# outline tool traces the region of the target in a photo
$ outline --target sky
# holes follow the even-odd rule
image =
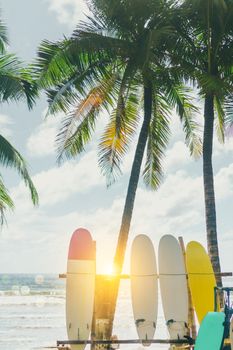
[[[98,141],[106,123],[107,115],[101,116],[96,135],[82,155],[59,166],[56,162],[56,153],[55,140],[63,115],[51,116],[45,120],[47,104],[43,93],[33,110],[29,112],[23,103],[0,106],[0,130],[26,158],[32,177],[40,195],[40,205],[36,208],[32,206],[29,193],[20,179],[13,171],[1,169],[6,183],[15,202],[15,210],[7,214],[8,225],[4,227],[0,235],[0,273],[64,273],[66,268],[68,245],[73,231],[79,227],[85,227],[90,231],[97,246],[97,268],[99,272],[107,272],[113,259],[134,151],[135,140],[124,163],[123,174],[113,186],[108,188],[98,166],[97,149]],[[197,240],[206,245],[202,172],[202,161],[191,158],[184,142],[184,135],[178,118],[174,113],[171,117],[172,135],[164,162],[164,180],[158,192],[151,192],[140,182],[137,192],[125,263],[125,272],[129,270],[130,245],[137,234],[146,233],[152,240],[157,251],[159,240],[163,234],[172,234],[177,237],[182,235],[186,244],[191,240]],[[20,0],[0,0],[3,18],[8,27],[10,40],[10,50],[29,63],[35,58],[38,45],[44,39],[57,40],[71,33],[80,19],[84,19],[85,5],[82,0]],[[221,145],[215,138],[214,147],[214,167],[220,256],[223,271],[233,271],[233,239],[232,216],[233,188],[233,139],[227,139],[225,145]],[[203,118],[201,112],[198,118],[201,124]]]

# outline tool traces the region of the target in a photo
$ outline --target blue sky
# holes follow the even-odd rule
[[[116,243],[134,149],[132,148],[124,163],[124,175],[108,190],[97,164],[97,151],[98,139],[108,116],[101,116],[96,136],[83,154],[75,160],[64,162],[59,168],[56,163],[55,138],[63,115],[53,116],[44,121],[46,110],[46,98],[42,95],[33,111],[29,112],[24,104],[1,105],[0,114],[0,130],[22,153],[29,163],[32,176],[40,194],[40,206],[35,208],[31,205],[28,192],[17,176],[11,171],[2,171],[16,205],[14,213],[8,213],[8,226],[4,228],[0,236],[0,272],[6,273],[11,272],[52,272],[57,273],[66,271],[66,258],[70,236],[77,227],[83,226],[90,230],[97,243],[97,266],[99,271],[106,271],[112,260]],[[160,237],[164,234],[182,235],[186,243],[190,240],[194,239],[206,244],[202,176],[202,162],[191,159],[184,143],[183,133],[178,119],[174,113],[171,117],[172,136],[164,163],[165,175],[163,184],[157,192],[148,192],[141,181],[138,189],[128,247],[125,268],[127,270],[132,239],[139,233],[144,233],[149,235],[157,248]],[[42,39],[56,40],[70,33],[80,18],[83,18],[84,4],[81,0],[42,0],[38,1],[24,0],[1,0],[2,15],[8,27],[11,45],[10,50],[17,53],[24,61],[31,61],[35,56],[37,47]],[[223,147],[215,139],[214,156],[219,242],[223,271],[233,271],[233,238],[232,219],[233,183],[233,139],[228,139]],[[201,112],[198,117],[201,124],[202,118]]]

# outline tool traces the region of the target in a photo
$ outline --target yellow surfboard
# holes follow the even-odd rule
[[[210,259],[206,251],[203,246],[199,243],[195,241],[191,241],[187,246],[186,251],[186,262],[187,266],[188,278],[193,303],[199,323],[201,322],[208,312],[214,311],[214,287],[216,286],[216,282],[214,273]]]

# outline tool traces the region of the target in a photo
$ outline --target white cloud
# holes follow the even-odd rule
[[[157,192],[146,191],[139,189],[138,192],[138,200],[141,204],[140,211],[140,215],[136,215],[136,220],[141,222],[140,227],[149,222],[153,227],[151,220],[159,220],[157,227],[166,233],[171,232],[175,226],[177,229],[187,227],[196,220],[195,215],[193,219],[187,221],[187,216],[194,212],[199,213],[202,209],[203,205],[202,182],[201,177],[192,177],[183,171],[177,171],[166,178],[164,183]]]
[[[41,195],[41,207],[33,210],[30,206],[24,204],[26,200],[19,191],[17,195],[16,211],[13,217],[9,217],[9,226],[1,249],[6,249],[11,242],[13,248],[21,251],[19,271],[54,271],[61,272],[65,269],[67,250],[70,237],[74,229],[81,226],[88,228],[97,241],[98,267],[102,271],[106,265],[112,262],[121,220],[125,198],[123,193],[118,193],[118,198],[112,199],[112,204],[106,207],[105,203],[106,189],[102,190],[103,198],[99,198],[100,209],[93,209],[91,201],[87,211],[72,210],[69,214],[57,215],[55,211],[48,211],[48,206],[63,200],[63,208],[74,194],[77,201],[77,194],[81,191],[90,191],[95,197],[95,190],[93,186],[100,185],[101,178],[96,175],[93,168],[94,160],[93,152],[90,152],[80,161],[78,165],[67,163],[60,170],[56,169],[36,175],[34,179]],[[162,234],[173,233],[177,235],[184,235],[186,239],[190,237],[192,230],[197,231],[196,226],[203,225],[202,195],[200,184],[201,179],[188,176],[185,172],[176,172],[168,177],[158,192],[150,192],[142,188],[138,189],[132,223],[126,259],[126,269],[128,269],[130,245],[134,236],[140,233],[146,233],[157,243]],[[43,256],[37,256],[37,260],[32,265],[27,267],[26,262],[33,258],[37,251],[43,251]]]
[[[56,147],[55,143],[56,137],[58,133],[59,127],[61,124],[61,120],[65,116],[61,113],[54,116],[50,116],[44,120],[42,122],[29,137],[26,145],[29,152],[31,156],[36,157],[40,157],[52,155],[56,154]],[[42,116],[44,117],[45,112]]]
[[[53,155],[56,155],[57,151],[56,139],[59,132],[62,126],[62,122],[67,116],[63,113],[58,113],[55,115],[50,115],[45,118],[46,112],[45,110],[42,114],[42,120],[33,133],[29,137],[26,143],[27,150],[32,157],[38,157],[36,158]],[[93,137],[90,143],[90,148],[97,150],[99,139],[107,123],[108,118],[108,114],[106,112],[102,112],[99,116],[98,121],[95,132],[93,133]]]
[[[99,272],[105,270],[105,266],[112,263],[119,231],[125,198],[125,193],[119,192],[116,197],[110,196],[112,200],[111,205],[106,205],[107,190],[102,186],[102,196],[98,198],[99,208],[93,207],[92,202],[88,203],[87,210],[75,210],[75,205],[66,213],[59,215],[50,205],[63,202],[62,208],[66,208],[66,203],[71,203],[71,196],[76,196],[74,203],[79,200],[78,193],[85,191],[86,195],[96,196],[95,186],[103,185],[104,180],[96,174],[97,166],[93,168],[96,155],[92,150],[78,162],[65,163],[60,169],[52,169],[37,175],[34,178],[41,194],[41,206],[37,210],[23,204],[26,200],[18,191],[15,215],[9,218],[9,226],[2,239],[0,250],[0,262],[2,266],[7,266],[7,261],[12,258],[19,251],[18,261],[19,261],[18,271],[39,272],[65,272],[68,245],[72,232],[78,227],[85,227],[89,229],[97,243],[97,264]],[[156,192],[147,191],[143,187],[138,187],[125,262],[125,271],[129,269],[130,249],[133,238],[140,233],[144,233],[150,236],[157,248],[160,237],[168,233],[184,237],[185,242],[194,239],[206,243],[205,229],[204,204],[202,177],[189,174],[185,171],[177,171],[168,175],[160,189]],[[219,187],[229,188],[229,182],[233,172],[233,165],[221,170],[216,177],[216,192],[219,192]],[[218,194],[218,201],[224,200],[223,194]],[[1,254],[2,250],[11,252],[6,256]],[[28,261],[34,261],[30,266],[26,265]],[[42,255],[38,255],[38,251],[43,251]],[[33,260],[37,253],[37,259]]]
[[[33,176],[33,181],[39,193],[41,206],[51,206],[66,200],[70,197],[78,193],[83,193],[89,190],[95,186],[99,186],[104,184],[104,180],[100,173],[97,162],[97,156],[95,151],[90,151],[84,155],[81,159],[68,162],[66,162],[59,167],[55,167],[39,173]],[[12,190],[12,195],[15,200],[16,206],[19,201],[21,208],[24,202],[27,207],[31,205],[28,202],[28,191],[21,181],[20,185]]]
[[[0,255],[0,262],[2,269],[8,269],[8,261],[13,261],[17,251],[18,265],[13,267],[15,271],[22,272],[64,272],[66,268],[66,261],[69,242],[72,232],[79,227],[85,227],[92,233],[93,239],[97,239],[98,268],[103,268],[106,262],[112,262],[112,256],[114,252],[119,225],[119,221],[121,213],[121,201],[116,200],[110,207],[105,209],[101,208],[95,211],[83,212],[73,211],[67,214],[58,216],[55,212],[51,215],[45,210],[41,208],[34,210],[25,211],[23,214],[19,207],[14,214],[14,218],[10,219],[7,231],[1,238]],[[8,251],[9,253],[3,256],[2,251]]]
[[[221,156],[224,154],[232,153],[233,151],[233,137],[226,137],[224,144],[220,143],[216,136],[214,138],[213,155],[214,157]]]
[[[68,25],[69,28],[72,29],[77,25],[80,20],[85,18],[83,14],[88,12],[87,7],[84,2],[85,1],[79,0],[47,0],[49,3],[49,10],[55,13],[58,21],[61,23]]]
[[[216,195],[217,199],[226,199],[232,197],[233,193],[233,163],[227,167],[221,168],[215,177],[215,187]]]
[[[1,135],[2,135],[7,138],[11,137],[13,133],[11,127],[13,123],[10,117],[6,115],[0,114],[0,131]]]
[[[187,163],[193,161],[192,157],[190,156],[189,151],[187,147],[184,142],[180,141],[176,141],[172,146],[172,147],[167,150],[164,161],[165,166],[164,166],[166,170],[170,170],[173,169],[178,166],[184,166],[184,163]]]
[[[103,185],[103,179],[100,173],[99,169],[97,165],[97,158],[96,153],[97,152],[93,151],[86,154],[79,161],[65,162],[61,167],[57,168],[53,168],[47,171],[41,173],[34,178],[35,184],[41,194],[41,200],[44,205],[51,205],[58,202],[63,201],[68,198],[72,195],[79,192],[84,192],[90,189],[95,186]]]
[[[179,168],[179,167],[183,169],[186,164],[195,161],[190,155],[189,150],[185,143],[181,141],[177,141],[172,137],[170,144],[166,150],[164,159],[162,160],[162,164],[166,175],[168,171],[169,172]],[[123,160],[122,170],[123,174],[130,172],[132,167],[133,161],[135,154],[136,145],[138,141],[140,127],[139,125],[138,131],[135,136],[133,141],[130,145],[130,149],[128,153]],[[175,122],[172,122],[172,127],[175,127],[176,133],[180,124]],[[143,164],[144,166],[146,158],[146,155],[144,155]],[[182,134],[182,130],[180,130],[180,137]],[[143,170],[143,165],[142,168]]]

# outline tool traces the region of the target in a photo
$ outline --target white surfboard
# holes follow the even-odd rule
[[[138,335],[141,340],[153,339],[156,327],[158,307],[158,284],[157,267],[155,253],[153,245],[148,236],[140,234],[134,239],[131,252],[131,273],[130,277],[131,281],[131,288],[132,304],[135,323]],[[150,345],[150,343],[144,343],[144,345]]]
[[[66,292],[66,322],[68,338],[70,340],[88,340],[91,330],[94,305],[95,279],[96,264],[95,257],[95,246],[90,234],[87,230],[80,228],[73,233],[70,243],[68,256],[67,269]],[[84,349],[85,345],[72,345],[71,350],[80,350]]]
[[[180,245],[176,238],[171,235],[164,235],[161,239],[159,245],[158,257],[159,265],[159,276],[161,296],[164,314],[167,326],[171,339],[184,339],[184,336],[188,334],[188,291],[184,258]]]

